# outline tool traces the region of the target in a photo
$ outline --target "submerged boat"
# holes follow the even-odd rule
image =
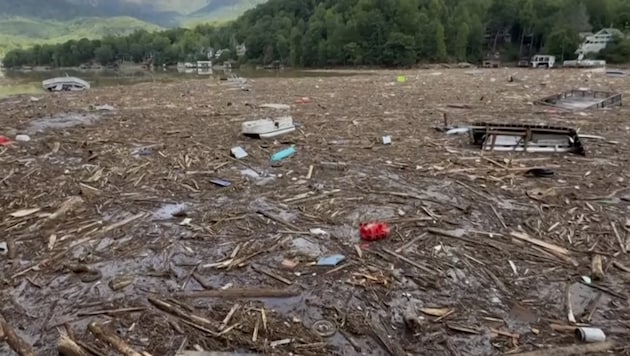
[[[257,138],[270,138],[289,133],[295,131],[296,129],[293,123],[292,117],[287,116],[270,119],[261,119],[242,123],[242,132],[245,136]]]
[[[45,80],[41,83],[44,89],[50,91],[74,91],[85,90],[90,88],[90,84],[86,81],[82,79],[74,77],[58,77]]]
[[[259,106],[259,108],[263,108],[272,109],[280,111],[285,111],[285,113],[281,115],[277,115],[272,118],[266,118],[250,121],[242,122],[242,134],[249,137],[260,138],[270,138],[296,131],[292,116],[288,113],[290,106],[282,104],[264,104]]]

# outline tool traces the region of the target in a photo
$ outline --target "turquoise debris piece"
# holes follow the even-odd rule
[[[275,153],[275,154],[272,155],[271,160],[274,162],[280,161],[289,157],[293,155],[297,152],[295,148],[294,147],[290,147]]]

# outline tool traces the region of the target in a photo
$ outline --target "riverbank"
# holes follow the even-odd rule
[[[534,100],[569,89],[587,86],[630,94],[629,80],[576,70],[453,70],[387,71],[344,77],[261,78],[249,82],[249,92],[228,81],[187,80],[96,88],[86,91],[17,96],[0,101],[2,134],[10,138],[26,133],[31,139],[2,148],[3,224],[6,234],[1,238],[4,288],[0,292],[3,318],[40,356],[56,355],[60,331],[82,345],[98,350],[112,350],[100,331],[118,336],[128,347],[155,355],[169,355],[196,347],[211,351],[312,355],[333,354],[398,355],[500,354],[573,345],[582,348],[567,317],[567,305],[578,322],[601,328],[615,345],[598,345],[622,353],[630,320],[626,293],[630,260],[627,254],[628,168],[627,108],[570,113],[531,104]],[[602,140],[583,140],[587,155],[482,152],[461,136],[448,136],[438,130],[447,118],[451,126],[483,121],[499,123],[541,123],[578,128],[580,133],[603,136]],[[241,122],[270,114],[254,107],[264,103],[289,103],[299,130],[267,142],[241,136]],[[387,222],[392,230],[387,239],[371,243],[359,239],[359,224],[374,221]],[[270,163],[270,155],[293,144],[298,153],[278,163]],[[553,170],[552,178],[537,178],[523,174],[534,166]],[[249,156],[239,160],[229,156],[231,147],[241,146]],[[602,261],[604,278],[591,274],[594,257]],[[392,144],[383,145],[383,136],[391,136]]]
[[[41,81],[56,77],[74,76],[88,81],[93,88],[100,87],[108,87],[120,85],[132,85],[144,82],[150,82],[156,85],[160,83],[187,80],[197,80],[218,82],[233,77],[243,77],[253,79],[274,77],[274,78],[325,77],[344,76],[367,75],[374,72],[349,71],[343,72],[318,72],[294,70],[287,69],[278,71],[274,70],[242,69],[227,72],[190,69],[185,71],[173,70],[148,70],[129,67],[123,70],[74,70],[70,69],[22,71],[0,71],[0,97],[4,97],[19,94],[42,94]]]

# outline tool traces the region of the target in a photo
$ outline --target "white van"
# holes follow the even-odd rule
[[[555,63],[555,56],[547,55],[536,55],[531,58],[530,64],[532,68],[550,68],[554,67]]]

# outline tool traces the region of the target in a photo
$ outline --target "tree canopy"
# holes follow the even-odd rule
[[[112,36],[97,40],[70,41],[57,45],[35,46],[29,49],[10,51],[4,58],[5,66],[35,65],[74,66],[91,61],[107,64],[120,60],[141,62],[151,57],[156,64],[171,64],[180,61],[207,59],[210,49],[230,49],[229,56],[236,60],[236,45],[245,44],[248,52],[239,60],[265,64],[277,61],[296,67],[310,67],[356,65],[408,66],[419,62],[442,61],[477,61],[497,51],[510,60],[540,52],[571,58],[580,41],[580,33],[612,26],[623,31],[630,29],[630,1],[624,0],[270,0],[246,12],[235,21],[221,26],[202,25],[192,29],[174,29],[158,32],[137,31],[127,36]],[[630,61],[630,38],[619,38],[600,55],[611,61]]]

